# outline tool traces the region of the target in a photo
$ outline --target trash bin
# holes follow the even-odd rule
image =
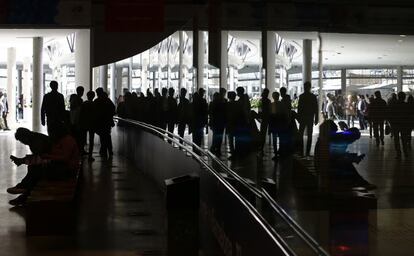
[[[166,204],[168,219],[168,255],[198,255],[199,245],[199,186],[199,177],[195,175],[185,175],[165,180],[166,190]]]

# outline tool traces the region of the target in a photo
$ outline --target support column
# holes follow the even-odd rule
[[[403,90],[403,68],[402,66],[398,66],[397,69],[397,92],[402,92]]]
[[[17,98],[21,98],[20,97],[23,93],[23,72],[22,67],[21,67],[17,69]]]
[[[111,81],[110,88],[110,97],[111,101],[115,104],[117,99],[115,91],[116,83],[116,63],[111,63],[113,64],[110,64],[111,69],[110,70],[111,73],[110,74]]]
[[[148,87],[148,76],[149,60],[150,56],[148,56],[148,59],[142,58],[141,64],[142,62],[141,77],[141,82],[142,80],[141,87],[141,91],[146,91]],[[160,92],[161,94],[161,89]]]
[[[30,76],[31,62],[31,58],[27,57],[25,57],[23,63],[23,82],[22,80],[23,86],[23,103],[24,111],[23,116],[25,121],[27,121],[27,117],[30,116],[29,111],[30,102],[31,98],[32,90],[32,86],[30,83],[31,79]]]
[[[16,120],[16,86],[15,82],[16,68],[16,48],[12,47],[7,49],[7,91],[8,111],[8,115],[7,119],[9,128],[13,128],[15,126]]]
[[[323,120],[323,116],[321,111],[324,99],[323,90],[323,54],[322,50],[323,42],[320,33],[318,33],[319,44],[318,59],[318,64],[319,76],[318,83],[319,87],[318,100],[318,109],[320,114],[319,115],[319,122],[322,122]]]
[[[304,39],[303,42],[302,52],[303,58],[302,72],[303,80],[303,84],[306,82],[311,82],[312,84],[312,40],[308,39]]]
[[[33,40],[33,81],[32,112],[32,130],[35,132],[41,132],[40,114],[41,108],[41,102],[43,95],[43,89],[42,91],[43,83],[43,37],[34,37]]]
[[[266,79],[265,87],[270,90],[270,94],[276,90],[276,68],[275,61],[276,51],[275,53],[276,47],[276,35],[274,31],[266,31],[266,38],[261,40],[266,40],[266,47],[265,51],[266,57],[266,69],[265,73]]]
[[[116,70],[116,87],[117,93],[116,91],[117,96],[124,95],[123,91],[122,78],[122,69],[124,68],[120,67],[117,67]]]
[[[221,43],[220,58],[220,88],[224,88],[224,89],[228,90],[228,84],[227,80],[228,76],[227,72],[228,66],[228,49],[227,51],[228,45],[228,31],[221,31],[221,35],[220,39],[221,39],[220,45]]]
[[[86,91],[93,88],[93,85],[91,84],[92,70],[90,63],[90,30],[80,30],[76,32],[75,41],[75,85],[84,87]]]
[[[104,65],[100,66],[100,72],[99,70],[100,78],[100,87],[102,87],[105,92],[108,92],[108,65]]]
[[[184,85],[183,84],[183,69],[184,65],[183,65],[184,47],[184,31],[179,31],[179,57],[178,76],[178,90],[179,90],[184,87],[186,86]]]
[[[128,90],[131,91],[132,91],[132,81],[133,65],[133,58],[131,57],[129,58],[128,73]]]
[[[346,69],[341,69],[341,95],[345,97],[347,93],[347,88],[346,81],[347,83],[346,76]]]
[[[197,90],[200,88],[204,88],[204,60],[205,54],[204,56],[205,51],[204,38],[204,31],[198,31],[198,44],[196,45],[197,49],[197,64],[196,68],[197,74]]]

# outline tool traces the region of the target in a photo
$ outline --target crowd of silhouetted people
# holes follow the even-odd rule
[[[18,166],[23,165],[27,165],[27,174],[18,184],[13,187],[6,189],[9,194],[20,194],[17,198],[10,200],[10,204],[15,205],[21,205],[25,203],[31,191],[39,181],[44,179],[61,180],[73,179],[80,167],[81,155],[87,155],[89,161],[95,160],[92,156],[94,144],[94,135],[97,134],[100,138],[100,154],[104,159],[113,156],[111,134],[111,130],[114,125],[113,117],[115,114],[115,106],[109,98],[106,92],[101,88],[96,89],[96,93],[92,91],[87,92],[87,100],[83,101],[84,88],[80,86],[76,88],[76,94],[70,95],[68,111],[65,105],[64,96],[58,92],[58,83],[51,80],[50,85],[51,91],[44,95],[41,107],[41,114],[40,119],[43,126],[47,125],[47,135],[40,133],[31,131],[25,128],[18,128],[15,134],[15,139],[30,147],[31,153],[23,157],[10,156],[11,160]],[[88,151],[83,150],[85,149],[87,137],[89,137],[89,144]]]
[[[346,99],[341,96],[336,96],[328,94],[322,110],[327,119],[336,120],[343,119],[347,121],[347,127],[355,127],[355,121],[358,121],[360,130],[369,130],[370,138],[374,137],[377,146],[384,145],[384,139],[385,135],[389,134],[393,137],[396,154],[396,158],[401,158],[403,153],[408,159],[411,148],[412,138],[412,131],[414,127],[414,99],[413,95],[408,95],[404,92],[392,93],[387,101],[383,99],[380,91],[376,91],[373,95],[348,95]]]
[[[269,98],[269,90],[264,88],[257,112],[252,110],[250,100],[243,87],[239,87],[234,91],[227,91],[223,88],[213,94],[211,103],[207,103],[205,96],[205,90],[201,88],[191,95],[191,100],[187,99],[187,90],[182,88],[177,98],[174,88],[162,88],[161,94],[157,88],[152,92],[147,90],[146,95],[127,92],[118,98],[117,113],[119,117],[141,121],[172,132],[178,127],[178,135],[182,138],[187,127],[193,141],[198,147],[202,146],[204,135],[210,129],[212,133],[211,151],[219,157],[222,153],[222,146],[225,136],[230,150],[230,158],[246,155],[251,152],[257,152],[257,156],[263,156],[263,150],[267,134],[271,135],[275,154],[273,158],[275,160],[281,155],[293,153],[299,151],[303,154],[309,156],[312,142],[313,126],[318,123],[318,105],[316,96],[311,93],[310,83],[305,83],[305,92],[299,98],[299,105],[297,113],[292,108],[291,98],[287,93],[286,88],[281,88],[279,92],[272,92],[273,103]],[[301,152],[302,138],[305,131],[307,131],[307,144],[305,152]],[[256,121],[260,122],[259,129]],[[299,120],[299,126],[295,122]]]

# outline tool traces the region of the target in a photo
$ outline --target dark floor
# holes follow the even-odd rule
[[[83,167],[83,182],[80,200],[78,231],[76,238],[60,237],[25,237],[24,209],[12,209],[7,201],[15,197],[6,193],[6,188],[16,184],[25,173],[25,167],[16,168],[9,159],[9,154],[25,155],[29,150],[17,142],[16,143],[12,132],[0,132],[0,142],[1,147],[0,164],[0,255],[13,255],[17,256],[36,255],[92,255],[96,256],[115,255],[166,255],[166,231],[164,199],[158,188],[125,160],[115,155],[112,160],[103,161],[99,156],[95,156],[96,161],[91,164],[85,163]]]
[[[273,195],[277,202],[328,252],[333,255],[411,255],[414,244],[414,151],[410,153],[409,157],[402,160],[396,160],[393,140],[388,135],[385,140],[385,145],[377,147],[374,139],[370,139],[368,133],[363,131],[361,139],[349,146],[348,152],[365,153],[366,157],[359,165],[355,165],[360,175],[369,182],[376,185],[377,189],[371,191],[377,198],[376,209],[369,209],[355,199],[350,199],[340,203],[340,210],[334,207],[329,207],[326,199],[319,194],[314,186],[310,186],[301,176],[294,175],[291,165],[291,161],[283,158],[276,162],[272,160],[273,154],[272,148],[267,144],[265,148],[265,154],[263,158],[259,158],[254,154],[238,160],[227,160],[228,154],[221,156],[221,160],[242,176],[250,179],[259,185],[262,179],[268,178],[273,180],[276,184],[276,190]],[[315,143],[317,134],[312,142]]]

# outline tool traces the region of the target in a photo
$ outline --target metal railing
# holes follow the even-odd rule
[[[232,170],[212,153],[208,150],[205,150],[192,142],[175,134],[160,128],[156,126],[139,121],[115,117],[115,120],[129,124],[136,125],[153,133],[167,141],[173,143],[187,152],[195,159],[206,169],[215,175],[226,187],[230,188],[249,210],[250,212],[269,233],[278,244],[286,251],[287,255],[297,255],[294,251],[270,224],[266,220],[255,207],[234,188],[227,180],[223,178],[219,171],[214,169],[209,163],[208,159],[219,166],[221,170],[233,178],[240,184],[253,194],[258,199],[265,200],[270,206],[274,213],[278,215],[301,240],[317,255],[329,256],[329,254],[283,209],[272,197],[265,189],[259,189],[248,182],[242,177]]]

